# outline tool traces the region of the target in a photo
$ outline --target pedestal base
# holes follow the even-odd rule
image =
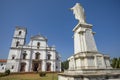
[[[98,52],[83,52],[75,54],[74,55],[69,58],[68,57],[69,65],[69,70],[74,70],[89,69],[112,69],[111,65],[110,64],[110,59],[108,55],[105,55]]]
[[[58,74],[58,80],[120,80],[120,72],[119,74],[120,70],[119,68],[119,70],[117,69],[106,69],[108,70],[104,69],[106,70],[102,69],[101,70],[93,69],[95,70],[92,69],[90,70],[84,70],[74,71],[76,70],[72,71],[66,71],[63,73]]]

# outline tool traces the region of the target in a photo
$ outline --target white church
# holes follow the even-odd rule
[[[39,35],[32,36],[30,39],[30,41],[27,45],[26,42],[25,44],[26,40],[27,29],[22,27],[16,27],[15,30],[12,41],[8,57],[6,65],[6,68],[4,69],[10,69],[11,72],[26,72],[41,71],[56,72],[60,72],[61,70],[61,59],[60,54],[56,51],[55,46],[49,47],[51,46],[48,46],[47,42],[47,38],[39,34]]]

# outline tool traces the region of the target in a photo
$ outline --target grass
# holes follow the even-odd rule
[[[45,77],[40,77],[39,74],[35,73],[33,74],[11,74],[7,76],[3,77],[0,77],[0,80],[58,80],[57,77],[57,73],[47,73]]]

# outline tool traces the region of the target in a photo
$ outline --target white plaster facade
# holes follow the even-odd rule
[[[8,60],[0,60],[0,72],[4,72],[6,67],[6,61]]]
[[[18,27],[16,27],[12,41],[12,42],[9,53],[7,62],[6,67],[6,69],[10,69],[11,72],[24,72],[41,71],[45,71],[58,72],[56,71],[60,72],[61,70],[61,59],[60,55],[56,50],[54,46],[50,47],[51,46],[48,46],[47,42],[47,38],[46,38],[43,36],[39,34],[40,35],[36,35],[30,38],[30,41],[27,45],[25,42],[26,38],[27,30],[26,28]]]

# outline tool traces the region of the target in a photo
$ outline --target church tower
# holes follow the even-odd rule
[[[25,44],[26,34],[27,33],[26,28],[16,27],[13,37],[12,44],[11,43],[11,48],[19,48]]]
[[[9,53],[7,62],[6,69],[10,69],[10,71],[15,72],[19,71],[19,63],[21,55],[22,47],[24,46],[26,38],[26,34],[27,32],[26,28],[18,27],[18,25],[15,29],[12,41]]]

